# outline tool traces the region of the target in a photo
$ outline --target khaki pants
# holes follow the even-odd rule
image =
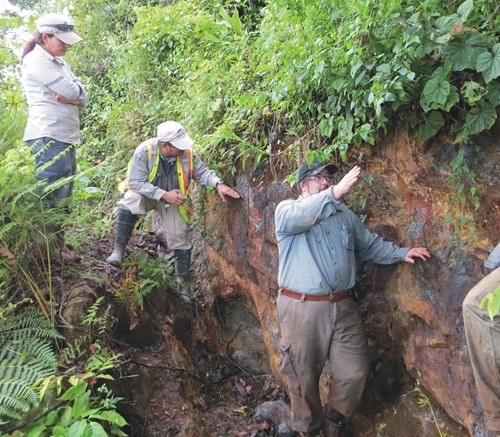
[[[143,215],[150,211],[155,210],[158,212],[162,225],[161,227],[165,230],[165,238],[167,245],[170,250],[180,249],[187,250],[191,248],[189,237],[189,226],[182,217],[177,206],[168,205],[164,202],[150,199],[134,191],[127,191],[122,199],[118,202],[118,207],[128,209],[133,215]]]
[[[364,329],[356,303],[349,298],[333,303],[327,302],[301,301],[284,296],[280,294],[277,301],[278,319],[281,332],[280,350],[281,356],[281,371],[287,378],[292,414],[292,428],[299,432],[310,432],[320,428],[322,421],[322,409],[319,388],[319,380],[327,359],[330,363],[333,379],[329,395],[329,406],[347,416],[351,415],[361,399],[368,373],[368,359],[367,344]]]
[[[463,314],[467,344],[478,393],[490,430],[500,431],[500,316],[495,316],[494,321],[490,319],[486,308],[480,309],[479,305],[484,296],[491,292],[500,285],[500,268],[497,268],[470,290],[463,302]]]

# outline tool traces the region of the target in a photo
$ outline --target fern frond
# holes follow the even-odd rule
[[[8,235],[10,235],[14,234],[15,230],[15,229],[18,225],[18,223],[14,222],[11,222],[7,223],[3,223],[1,228],[0,231],[0,241],[5,241]]]
[[[14,335],[19,339],[27,337],[35,337],[40,339],[59,338],[63,338],[52,326],[48,324],[46,319],[38,309],[34,308],[29,308],[22,313],[5,319],[0,321],[0,336],[10,336]]]
[[[38,309],[31,308],[20,314],[0,320],[0,419],[19,419],[21,415],[40,404],[39,388],[33,388],[35,382],[55,374],[57,366],[57,359],[49,340],[61,337],[57,331],[53,329]]]

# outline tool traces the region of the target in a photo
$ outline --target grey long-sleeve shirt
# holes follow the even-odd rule
[[[160,200],[166,191],[152,183],[148,182],[148,177],[158,152],[157,145],[148,160],[148,145],[151,140],[158,142],[156,138],[147,140],[142,143],[135,149],[129,169],[128,174],[130,189],[139,193],[150,199]],[[193,157],[193,179],[198,183],[202,185],[215,187],[219,183],[224,182],[213,171],[206,167],[206,166],[195,154]]]
[[[355,283],[356,258],[381,264],[390,264],[403,261],[409,249],[400,247],[383,239],[366,228],[355,214],[344,205],[333,198],[331,188],[309,197],[282,201],[277,207],[275,213],[275,223],[279,254],[279,271],[278,278],[279,286],[294,291],[309,294],[327,294],[331,292],[342,291],[353,287]]]

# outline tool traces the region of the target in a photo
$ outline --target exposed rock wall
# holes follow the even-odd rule
[[[485,275],[481,262],[500,237],[499,205],[500,189],[500,144],[497,139],[483,138],[480,146],[470,145],[465,146],[465,162],[476,175],[474,183],[481,206],[478,211],[452,200],[461,180],[466,186],[470,181],[463,175],[459,182],[450,183],[449,177],[458,146],[437,143],[425,146],[398,132],[393,134],[375,149],[365,150],[362,162],[365,173],[373,175],[373,183],[364,187],[357,197],[347,200],[356,205],[363,196],[366,200],[367,226],[403,246],[426,245],[434,256],[426,263],[419,262],[415,265],[379,266],[368,264],[360,266],[360,287],[368,293],[361,306],[369,339],[373,373],[370,378],[372,386],[382,390],[397,374],[396,369],[388,369],[392,363],[403,362],[407,372],[421,383],[454,420],[480,433],[484,427],[466,347],[461,312],[461,303],[468,290]],[[244,198],[223,204],[213,197],[207,200],[203,226],[207,238],[200,239],[197,255],[197,263],[210,266],[203,276],[210,300],[240,296],[246,300],[260,322],[270,367],[275,376],[280,380],[278,346],[279,335],[275,311],[278,258],[274,229],[274,209],[280,200],[294,195],[284,181],[285,174],[272,175],[241,172],[232,183]]]

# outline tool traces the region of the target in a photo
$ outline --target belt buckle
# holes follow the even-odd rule
[[[335,294],[331,292],[330,294],[329,292],[329,301],[333,303],[334,301],[335,303],[334,295]]]

